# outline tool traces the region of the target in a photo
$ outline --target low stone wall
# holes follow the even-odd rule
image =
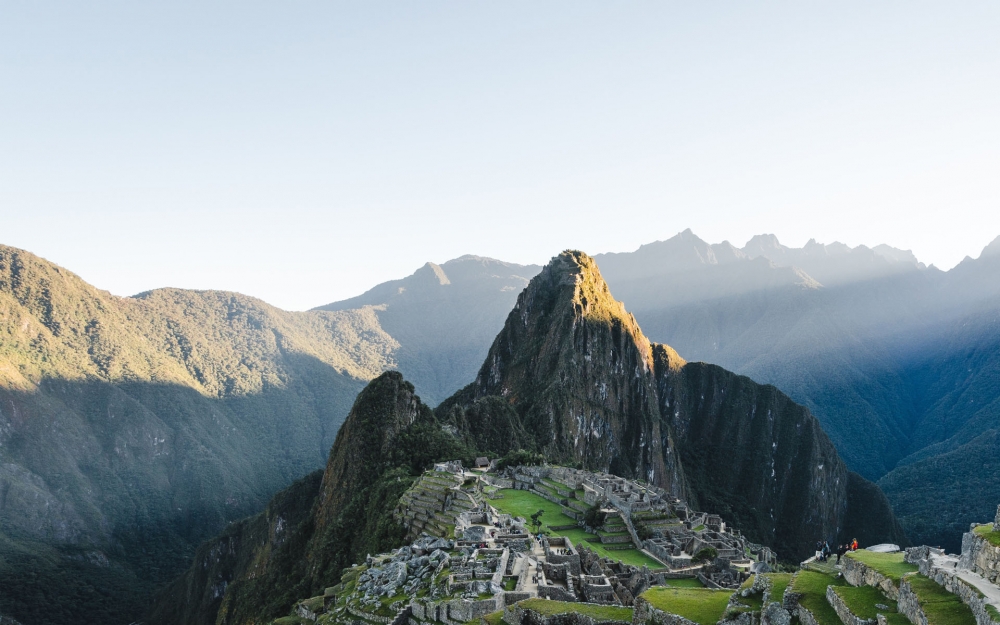
[[[797,615],[802,625],[819,625],[819,624],[814,615],[807,609],[801,605],[797,605]]]
[[[761,612],[761,625],[790,625],[792,616],[790,612],[783,608],[781,604],[777,602],[770,602],[765,605]]]
[[[901,580],[898,596],[897,607],[899,612],[905,616],[915,625],[928,625],[927,618],[920,605],[917,596],[913,591],[906,577]]]
[[[899,590],[891,579],[882,574],[847,554],[841,560],[841,571],[845,580],[852,586],[870,586],[878,588],[891,600],[898,600]]]
[[[962,552],[958,567],[971,570],[994,584],[1000,585],[1000,547],[993,546],[985,539],[971,531],[963,534],[962,545]]]
[[[655,608],[645,599],[641,597],[636,597],[634,604],[634,610],[633,623],[641,625],[698,625],[692,621],[681,616],[669,613]]]
[[[504,609],[504,621],[511,625],[631,625],[636,620],[630,621],[598,620],[589,616],[573,612],[551,615],[543,615],[531,610],[525,609],[521,605],[513,604]],[[689,621],[670,625],[697,625]]]
[[[539,586],[537,591],[539,597],[552,600],[568,602],[577,602],[577,597],[564,588],[557,586]]]
[[[842,598],[837,593],[833,585],[827,587],[826,597],[828,602],[833,608],[844,625],[876,625],[877,619],[864,619],[852,613]]]
[[[948,591],[956,595],[970,608],[978,625],[1000,625],[990,614],[986,608],[987,602],[978,589],[953,573],[931,568],[925,575],[939,584]]]

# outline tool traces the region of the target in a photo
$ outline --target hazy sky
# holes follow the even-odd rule
[[[743,245],[754,233],[773,232],[786,244],[801,246],[807,239],[911,248],[921,260],[947,269],[1000,234],[1000,2],[731,3],[590,2],[59,2],[0,0],[0,242],[24,248],[64,265],[99,287],[124,295],[163,286],[238,290],[290,309],[302,309],[360,293],[377,282],[406,275],[428,260],[439,262],[467,253],[538,264],[568,246],[593,253],[630,250],[690,227],[704,239]]]

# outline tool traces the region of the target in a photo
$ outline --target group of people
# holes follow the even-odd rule
[[[840,560],[843,555],[849,551],[856,551],[860,545],[855,537],[852,541],[846,544],[839,545],[836,551],[832,550],[828,541],[818,541],[816,545],[819,561],[826,562],[832,555],[836,554],[837,558],[836,563],[840,565]]]

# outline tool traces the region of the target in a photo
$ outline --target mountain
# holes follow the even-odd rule
[[[311,596],[338,582],[342,566],[403,543],[403,527],[389,514],[406,488],[432,461],[524,450],[543,454],[546,460],[643,479],[721,513],[750,537],[777,548],[788,559],[806,555],[817,537],[843,538],[855,531],[863,541],[905,540],[879,488],[849,472],[815,419],[779,391],[711,365],[686,363],[670,348],[646,340],[634,318],[612,296],[593,259],[579,252],[565,252],[554,259],[523,289],[473,382],[431,411],[414,394],[414,388],[395,371],[381,375],[360,394],[333,447],[321,482],[306,480],[275,499],[269,509],[203,546],[190,569],[159,598],[148,619],[152,623],[258,623],[287,613],[295,597]],[[311,512],[303,518],[300,488],[315,488]]]
[[[372,310],[289,313],[237,293],[160,289],[124,299],[94,288],[70,272],[22,250],[0,246],[0,578],[0,613],[27,623],[128,622],[140,616],[152,592],[185,568],[196,546],[230,522],[260,511],[274,493],[321,465],[359,389],[391,364],[395,341],[380,328]]]
[[[359,296],[319,307],[314,310],[341,311],[371,309],[383,331],[390,335],[399,345],[393,356],[399,367],[416,386],[425,400],[434,405],[445,399],[469,380],[484,358],[490,342],[502,325],[518,294],[541,268],[535,265],[519,265],[476,256],[466,255],[439,265],[429,262],[408,277],[380,284]]]
[[[1000,307],[1000,237],[976,259],[968,258],[947,273],[921,264],[912,252],[883,245],[850,247],[841,243],[821,244],[812,240],[800,249],[782,245],[774,235],[757,235],[741,248],[726,242],[711,245],[687,230],[667,240],[647,244],[632,252],[594,256],[616,296],[624,301],[651,340],[669,344],[688,360],[712,362],[762,383],[773,384],[812,411],[850,468],[870,480],[877,480],[937,450],[947,452],[996,426],[990,407],[1000,394],[993,380],[998,329],[991,321]],[[386,315],[402,281],[377,286],[369,300],[349,300],[342,306],[378,305],[381,323],[412,357],[398,361],[421,395],[435,404],[475,375],[491,339],[514,302],[512,289],[505,298],[496,295],[500,270],[466,274],[467,279],[493,285],[493,297],[455,298],[439,278],[425,281],[422,304],[405,307],[398,298],[399,324],[421,329],[411,335],[392,326]],[[923,521],[904,513],[900,518],[915,539],[957,548],[951,526],[934,527],[938,517],[927,507]],[[458,358],[445,347],[453,341],[452,326],[488,318],[478,331],[463,329],[465,358]],[[907,479],[917,490],[906,496],[918,501],[934,502],[948,486],[935,478],[922,487]],[[960,517],[969,522],[989,512],[986,498]],[[515,268],[520,281],[528,279],[538,268]],[[454,273],[452,262],[440,265],[446,277]],[[448,376],[420,371],[425,366]],[[469,282],[462,287],[471,292],[478,288]],[[434,321],[447,315],[447,325]]]

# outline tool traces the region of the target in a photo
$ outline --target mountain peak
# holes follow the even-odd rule
[[[1000,236],[998,236],[989,244],[984,248],[979,258],[983,258],[995,256],[1000,256]]]

